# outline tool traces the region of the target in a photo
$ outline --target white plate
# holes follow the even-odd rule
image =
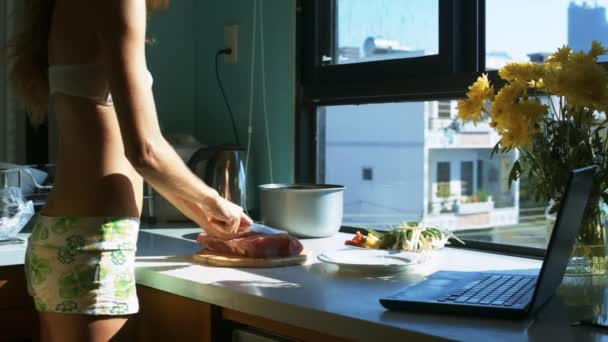
[[[419,255],[410,252],[372,249],[361,249],[345,248],[340,250],[325,251],[317,256],[319,260],[328,263],[338,265],[341,270],[352,271],[394,272],[402,271],[408,267],[422,262],[423,258]]]

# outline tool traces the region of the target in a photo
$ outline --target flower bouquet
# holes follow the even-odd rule
[[[596,164],[595,185],[589,201],[568,268],[567,273],[586,274],[602,274],[606,272],[605,210],[608,199],[608,139],[607,134],[608,121],[604,113],[608,108],[608,73],[596,60],[608,51],[599,43],[594,41],[589,52],[574,51],[568,46],[561,47],[542,64],[529,62],[509,63],[499,70],[498,74],[504,83],[496,93],[486,74],[480,76],[467,93],[467,98],[457,102],[459,120],[476,122],[489,119],[490,126],[496,130],[500,138],[492,153],[505,152],[515,149],[519,150],[519,158],[514,162],[509,177],[509,185],[524,175],[528,177],[532,193],[537,201],[550,202],[549,213],[554,214],[559,207],[569,173],[574,168]]]

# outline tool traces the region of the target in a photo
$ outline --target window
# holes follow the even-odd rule
[[[507,177],[513,162],[517,156],[515,151],[490,157],[496,140],[489,127],[483,132],[452,131],[452,138],[448,140],[444,129],[432,129],[426,122],[436,113],[433,109],[436,101],[423,101],[357,105],[324,106],[319,109],[323,116],[318,116],[318,124],[324,126],[323,144],[318,146],[324,159],[321,182],[346,185],[343,225],[355,227],[365,226],[381,229],[397,224],[403,220],[421,220],[429,224],[453,228],[461,238],[514,244],[540,248],[545,244],[543,209],[538,203],[524,199],[528,185],[523,182],[514,184],[512,188],[507,187]],[[367,170],[374,170],[372,182],[365,180]]]
[[[436,82],[439,75],[456,72],[481,70],[482,61],[477,54],[480,41],[477,37],[480,24],[476,14],[480,9],[479,0],[464,1],[444,0],[377,0],[373,1],[351,0],[300,0],[303,10],[303,20],[299,31],[302,35],[303,48],[302,81],[306,98],[342,100],[370,98],[380,96],[402,96],[406,93],[422,90],[421,83],[434,82],[434,90],[451,90],[455,89],[453,81]],[[428,75],[424,80],[411,77],[422,72]],[[468,39],[464,32],[473,34],[475,39]],[[412,82],[402,82],[408,78]]]
[[[437,105],[438,107],[438,118],[441,119],[450,119],[451,117],[451,102],[449,101],[438,101]]]
[[[373,168],[369,167],[363,167],[362,170],[362,179],[365,181],[369,181],[373,180]]]
[[[484,187],[484,180],[485,174],[484,176],[483,160],[477,160],[477,170],[476,181],[477,181],[476,185],[477,189],[483,189]]]
[[[460,178],[461,196],[473,196],[473,162],[469,161],[462,161],[461,164],[461,176]]]
[[[338,0],[336,4],[336,37],[333,48],[334,56],[321,56],[321,65],[358,63],[382,60],[411,58],[437,54],[439,45],[438,26],[439,5],[438,0],[380,0],[372,6],[366,1]]]
[[[324,134],[318,147],[324,159],[323,178],[317,181],[333,184],[343,184],[348,188],[344,195],[344,225],[357,227],[364,226],[380,229],[397,224],[403,220],[421,220],[429,224],[444,226],[457,230],[459,235],[479,240],[487,240],[492,234],[503,235],[503,241],[519,239],[518,244],[544,244],[544,234],[542,222],[538,222],[538,212],[529,212],[536,215],[535,220],[521,220],[519,202],[520,184],[515,184],[509,189],[506,182],[512,163],[517,156],[515,152],[490,156],[497,140],[488,126],[484,132],[450,131],[451,139],[446,139],[446,130],[429,126],[427,122],[436,114],[436,101],[416,101],[359,105],[337,105],[320,107],[317,119],[318,125],[324,126]],[[373,182],[365,181],[365,171],[374,169]],[[488,169],[495,177],[486,176],[483,169]],[[520,241],[522,234],[530,238],[526,241]]]
[[[550,6],[549,0],[539,0],[540,5],[521,0],[507,4],[499,0],[375,1],[341,0],[299,0],[302,8],[298,29],[301,64],[299,80],[300,89],[297,114],[296,181],[346,184],[343,225],[353,227],[367,226],[381,229],[406,220],[417,220],[454,229],[464,239],[543,249],[545,245],[544,205],[531,201],[525,178],[508,187],[507,180],[513,162],[518,158],[517,151],[491,156],[498,137],[488,123],[462,124],[456,119],[455,101],[466,93],[468,86],[484,71],[493,69],[498,55],[524,56],[525,60],[542,61],[553,48],[543,48],[536,30],[550,36],[553,29],[535,27],[541,21],[552,20],[551,16],[539,16],[541,6]],[[370,36],[378,43],[372,55],[365,55],[365,42]],[[522,33],[516,38],[502,39],[514,31]],[[521,16],[544,17],[522,21]],[[587,7],[603,7],[603,0]],[[402,52],[395,52],[392,46],[399,46]],[[403,54],[420,49],[416,55]],[[490,78],[497,77],[496,72],[490,71]],[[409,19],[409,13],[419,17]],[[425,18],[422,26],[418,18]]]
[[[437,162],[437,171],[436,184],[437,189],[435,197],[439,198],[448,198],[451,196],[450,187],[450,180],[451,182],[450,173],[450,162]]]

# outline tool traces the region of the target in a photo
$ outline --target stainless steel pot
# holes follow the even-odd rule
[[[316,184],[266,184],[260,186],[260,211],[262,223],[268,226],[284,230],[297,237],[328,237],[338,232],[342,223],[343,213],[343,194],[345,187],[340,185]]]

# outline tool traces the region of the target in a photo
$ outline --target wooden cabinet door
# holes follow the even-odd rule
[[[30,340],[37,341],[39,338],[39,329],[38,316],[34,308],[34,304],[32,299],[27,292],[24,269],[23,265],[7,266],[0,267],[0,335],[2,340]]]
[[[222,318],[225,320],[243,325],[243,326],[250,327],[256,330],[268,333],[272,335],[279,336],[290,340],[310,342],[345,342],[349,340],[333,336],[330,336],[319,332],[282,323],[256,316],[229,309],[223,308],[222,311]]]
[[[211,342],[211,305],[144,286],[138,285],[137,290],[140,306],[140,311],[138,315],[138,341],[194,341]]]

